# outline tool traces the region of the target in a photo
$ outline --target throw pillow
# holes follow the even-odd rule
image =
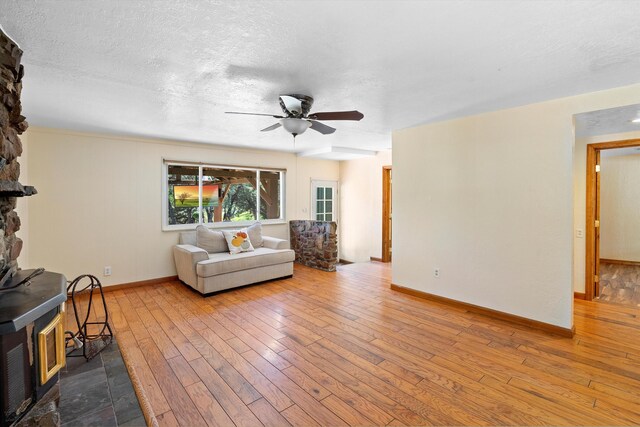
[[[196,228],[196,246],[205,250],[209,253],[219,253],[228,251],[227,243],[222,232],[215,230],[211,230],[203,225],[198,225]]]
[[[262,226],[260,222],[257,222],[246,229],[249,236],[249,240],[254,248],[258,248],[263,246],[262,230]]]
[[[226,240],[230,254],[236,254],[244,252],[249,252],[254,250],[252,245],[246,228],[240,230],[223,230],[222,232]]]

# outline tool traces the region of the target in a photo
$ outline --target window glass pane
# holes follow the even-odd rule
[[[198,223],[199,219],[198,215],[199,197],[199,181],[198,183],[199,169],[197,166],[186,166],[168,165],[168,201],[168,225]]]
[[[281,172],[265,171],[260,171],[260,186],[261,190],[260,195],[260,219],[281,219],[281,202],[280,198],[281,190],[281,183],[283,174]]]
[[[256,171],[204,167],[202,180],[203,192],[202,219],[204,223],[213,223],[233,221],[256,220]]]
[[[324,219],[324,214],[317,214],[316,216],[316,220],[321,221],[325,220]]]
[[[326,214],[325,217],[325,221],[332,221],[332,214]]]
[[[321,214],[325,213],[324,212],[324,202],[322,201],[317,201],[316,204],[316,213]]]
[[[331,201],[326,201],[325,204],[325,212],[327,213],[331,213],[333,212],[332,203]]]
[[[324,188],[322,187],[317,187],[317,192],[316,196],[317,200],[321,200],[324,199]]]
[[[327,199],[331,200],[332,198],[332,190],[334,190],[330,187],[326,187],[328,188],[325,188],[325,199]]]

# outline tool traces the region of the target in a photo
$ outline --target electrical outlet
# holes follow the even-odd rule
[[[583,238],[584,236],[584,231],[581,229],[577,229],[576,232],[576,237],[579,238]]]
[[[434,276],[435,278],[439,278],[440,276],[440,270],[439,268],[435,268],[434,271]]]
[[[106,276],[110,276],[112,273],[112,267],[110,266],[105,266],[104,269],[103,275]]]

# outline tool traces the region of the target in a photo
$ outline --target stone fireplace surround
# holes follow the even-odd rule
[[[20,228],[20,219],[15,211],[16,203],[16,197],[36,195],[35,187],[24,186],[17,181],[20,175],[20,165],[17,158],[22,154],[22,144],[19,136],[29,127],[22,113],[22,107],[20,99],[22,88],[22,78],[25,70],[21,64],[22,50],[0,30],[0,274],[12,268],[17,268],[17,259],[22,249],[23,242],[15,234]]]
[[[2,412],[0,416],[0,426],[12,425],[31,410],[37,401],[44,402],[50,397],[57,400],[56,386],[58,381],[58,371],[64,363],[64,348],[60,352],[59,347],[64,345],[64,338],[58,329],[49,333],[51,327],[59,328],[63,318],[62,304],[66,298],[66,280],[62,274],[46,272],[31,280],[29,285],[16,286],[34,270],[18,270],[18,259],[24,243],[15,234],[21,227],[20,218],[15,210],[17,197],[36,195],[35,187],[24,186],[19,182],[20,166],[18,159],[22,152],[20,136],[29,126],[22,114],[21,95],[24,69],[21,64],[22,50],[0,29],[0,286],[6,285],[0,294],[0,389]],[[55,405],[51,410],[38,415],[53,414],[52,420],[57,419]],[[43,423],[34,421],[36,426]]]

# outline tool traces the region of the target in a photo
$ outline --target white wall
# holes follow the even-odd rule
[[[286,219],[307,219],[310,202],[310,177],[331,180],[339,180],[339,162],[299,158],[292,154],[279,152],[235,149],[225,147],[80,133],[48,129],[31,128],[28,132],[28,181],[38,189],[39,194],[28,200],[29,239],[24,242],[29,249],[28,263],[20,259],[21,267],[41,267],[60,272],[71,278],[83,273],[96,274],[106,285],[124,283],[174,275],[175,271],[171,248],[177,242],[178,232],[161,232],[162,178],[162,158],[223,164],[286,168]],[[264,225],[264,234],[288,239],[288,224]],[[113,276],[102,278],[103,267],[109,265],[113,268]]]
[[[573,162],[573,114],[635,103],[640,100],[640,84],[627,87],[597,92],[393,132],[394,195],[393,204],[394,251],[393,283],[418,290],[568,328],[572,326],[573,286],[572,282],[574,209]],[[434,278],[433,268],[441,269],[441,278]]]
[[[601,157],[600,188],[600,258],[633,261],[640,262],[640,154],[619,156]]]
[[[354,262],[364,262],[369,261],[371,257],[380,258],[382,254],[382,166],[391,166],[392,160],[391,150],[378,152],[376,156],[353,160],[340,162],[340,203],[339,232],[340,258]]]
[[[575,145],[573,170],[574,202],[574,251],[573,274],[574,291],[581,293],[585,293],[585,268],[586,256],[585,239],[577,236],[576,230],[586,230],[586,146],[589,144],[602,142],[615,141],[640,138],[640,131],[604,135],[581,138],[576,138]]]

